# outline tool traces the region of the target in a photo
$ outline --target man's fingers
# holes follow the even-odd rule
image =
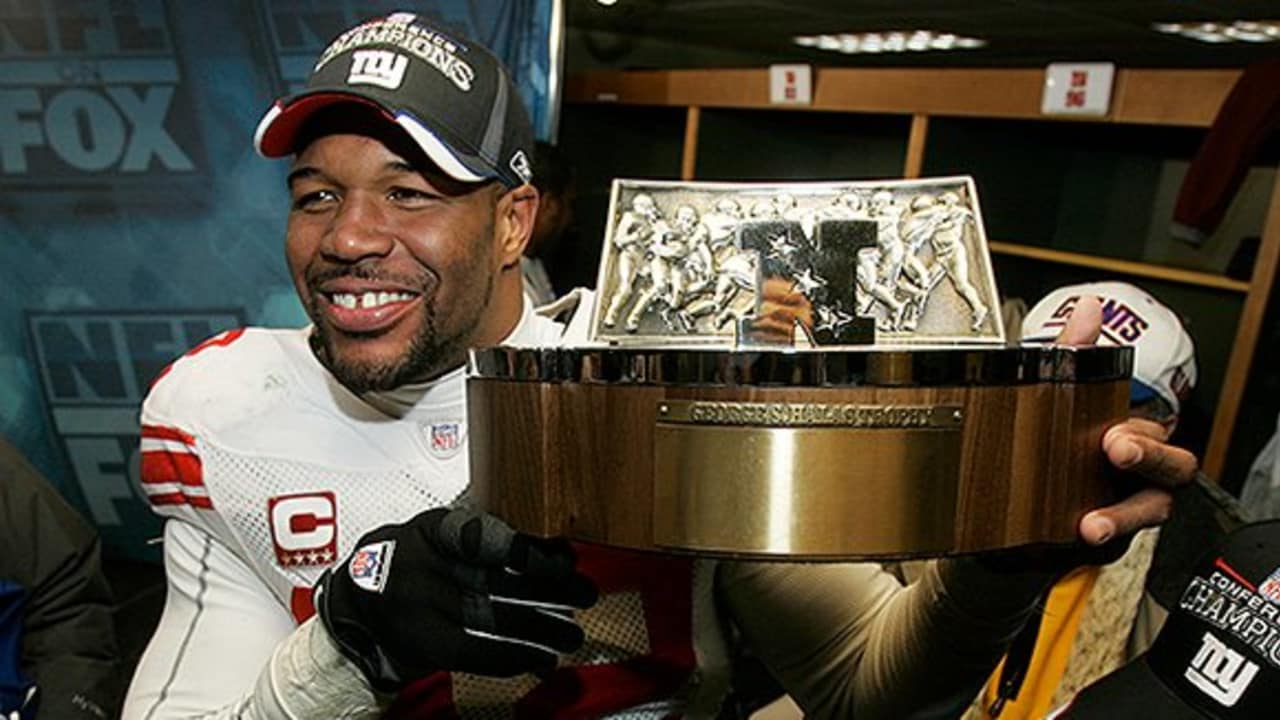
[[[506,561],[516,532],[502,521],[492,515],[467,508],[459,507],[450,510],[440,518],[436,538],[439,545],[465,561],[486,566],[499,566]]]
[[[487,675],[508,676],[529,672],[545,672],[554,668],[558,655],[574,652],[582,646],[586,636],[570,615],[563,615],[494,597],[485,613],[493,620],[482,627],[469,624],[461,630],[471,640],[459,646],[460,657],[457,670]]]
[[[1072,346],[1088,346],[1096,343],[1100,333],[1102,320],[1101,305],[1097,297],[1092,295],[1085,295],[1078,300],[1062,331],[1056,339],[1054,344]]]
[[[584,575],[576,572],[561,578],[541,578],[525,576],[502,570],[490,572],[489,587],[493,596],[502,596],[531,604],[549,607],[586,609],[595,604],[599,596],[597,589]]]
[[[1111,428],[1104,434],[1103,448],[1110,462],[1119,469],[1136,473],[1147,479],[1167,487],[1174,487],[1190,483],[1195,477],[1198,467],[1198,462],[1194,454],[1184,449],[1167,444],[1153,436],[1153,432],[1142,424],[1157,425],[1148,421],[1131,420]],[[1162,428],[1159,435],[1165,434]]]
[[[1168,492],[1153,488],[1147,488],[1136,493],[1115,504],[1087,513],[1079,522],[1079,535],[1084,542],[1090,545],[1100,545],[1116,537],[1133,533],[1143,528],[1159,524],[1165,521],[1171,512],[1173,501]]]
[[[522,575],[554,580],[568,577],[574,573],[576,564],[576,554],[568,541],[562,538],[541,538],[518,532],[512,541],[509,555],[507,559],[507,568]]]
[[[1161,441],[1167,440],[1169,435],[1169,428],[1158,422],[1146,418],[1136,417],[1131,417],[1108,429],[1107,434],[1104,438],[1104,446],[1108,439],[1121,434],[1134,434],[1149,437]]]
[[[563,654],[575,652],[581,647],[585,639],[585,634],[571,614],[562,614],[497,597],[493,597],[493,611],[496,621],[496,628],[492,632],[497,636],[543,648],[549,652]]]
[[[752,338],[758,342],[773,344],[791,344],[796,322],[795,315],[777,311],[771,313],[755,318],[749,330]]]
[[[453,670],[489,676],[508,677],[530,672],[541,673],[554,669],[557,658],[555,652],[544,646],[521,639],[502,636],[484,631],[466,629],[462,631],[471,640],[460,645],[458,663]]]

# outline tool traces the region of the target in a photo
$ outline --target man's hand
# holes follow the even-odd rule
[[[1132,418],[1108,429],[1103,438],[1102,447],[1110,462],[1117,468],[1138,474],[1154,486],[1144,488],[1113,505],[1089,512],[1081,519],[1079,530],[1081,540],[1091,545],[1101,545],[1114,537],[1129,535],[1145,527],[1161,523],[1167,519],[1172,508],[1172,497],[1169,490],[1192,482],[1197,473],[1198,461],[1189,451],[1165,443],[1168,433],[1165,427],[1150,420]]]
[[[765,278],[760,290],[761,294],[760,311],[750,327],[749,333],[754,341],[762,343],[788,345],[792,344],[796,324],[803,326],[807,334],[812,333],[813,323],[812,305],[806,296],[796,290],[794,281],[774,277]]]
[[[566,541],[538,539],[516,532],[493,516],[468,510],[438,508],[421,513],[402,525],[385,525],[361,537],[352,556],[325,573],[316,587],[316,608],[325,627],[346,656],[359,665],[375,689],[394,692],[408,682],[436,671],[455,671],[494,676],[509,676],[553,669],[558,655],[576,650],[583,643],[583,633],[573,619],[572,610],[589,608],[598,598],[593,584],[574,569],[575,557]]]
[[[1102,448],[1111,463],[1119,469],[1134,473],[1147,481],[1149,485],[1113,505],[1090,511],[1079,522],[1079,537],[1088,545],[1099,546],[1116,537],[1125,537],[1145,527],[1159,524],[1168,518],[1173,504],[1169,489],[1192,482],[1197,473],[1198,463],[1194,455],[1187,451],[1167,444],[1168,432],[1164,426],[1146,419],[1131,418],[1108,429],[1102,439]],[[1075,346],[1090,345],[1096,341],[1101,329],[1101,307],[1096,297],[1083,297],[1079,301],[1058,339],[1058,344]]]

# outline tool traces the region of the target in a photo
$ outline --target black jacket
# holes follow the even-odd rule
[[[97,533],[25,459],[13,446],[0,438],[0,579],[28,591],[23,615],[20,671],[39,687],[39,720],[82,720],[118,717],[123,679],[112,615],[113,597],[101,568],[100,545]]]

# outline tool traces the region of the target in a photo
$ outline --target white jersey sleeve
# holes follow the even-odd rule
[[[126,719],[193,718],[249,720],[283,718],[345,718],[376,717],[382,712],[378,699],[368,689],[355,666],[343,658],[314,618],[295,630],[292,617],[283,610],[249,568],[209,534],[182,520],[170,520],[165,527],[165,557],[168,593],[160,623],[137,668],[121,717]]]
[[[166,517],[164,544],[167,596],[160,622],[138,665],[124,704],[123,718],[351,718],[380,715],[379,703],[354,665],[341,656],[321,626],[313,621],[296,628],[295,618],[262,571],[246,562],[245,542],[215,507],[218,484],[230,481],[206,476],[205,439],[264,410],[272,401],[261,380],[273,374],[245,367],[272,357],[270,352],[254,352],[256,344],[269,347],[270,337],[251,337],[232,353],[225,350],[243,337],[245,331],[232,331],[212,338],[166,369],[149,394],[142,408],[142,487],[155,512]]]
[[[211,708],[230,704],[250,688],[277,644],[295,629],[291,618],[278,607],[253,574],[214,537],[182,520],[167,521],[164,536],[167,597],[158,628],[142,657],[129,692],[124,717],[168,717],[199,716]]]

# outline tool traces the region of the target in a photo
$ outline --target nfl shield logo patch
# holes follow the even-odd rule
[[[1277,568],[1268,578],[1259,585],[1258,592],[1272,601],[1273,603],[1280,604],[1280,568]]]
[[[352,556],[348,564],[348,571],[352,580],[357,586],[369,591],[380,593],[385,585],[388,571],[395,545],[395,541],[384,541],[360,547]]]
[[[434,456],[441,458],[447,458],[458,452],[462,445],[462,428],[460,422],[443,422],[430,425],[427,432],[429,449]]]

